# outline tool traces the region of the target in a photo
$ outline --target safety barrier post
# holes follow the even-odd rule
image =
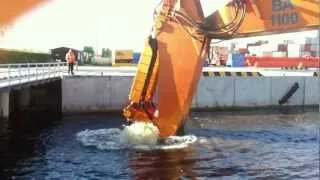
[[[10,63],[8,66],[8,84],[10,87],[11,83],[10,80],[11,82],[10,73]]]
[[[53,64],[53,74],[55,78],[56,76],[56,64]]]
[[[45,71],[45,65],[46,64],[42,63],[43,69],[43,78],[41,79],[44,79]]]
[[[29,82],[30,80],[30,64],[28,62],[27,64],[28,76],[27,74],[28,78],[27,78]]]
[[[18,64],[18,70],[19,78],[18,76],[19,82],[20,84],[21,82],[21,75],[22,77],[21,73],[22,75],[21,70],[21,66],[22,65]]]
[[[36,62],[35,66],[35,70],[36,72],[35,71],[36,80],[38,80],[38,64]]]
[[[55,64],[55,70],[54,68],[55,72],[55,77],[56,77],[58,72],[57,69],[57,68],[59,64]]]
[[[46,70],[47,76],[47,78],[50,78],[50,63],[46,64],[48,65],[47,72]]]
[[[61,66],[61,75],[63,75],[63,71],[65,67],[65,63],[62,63]]]

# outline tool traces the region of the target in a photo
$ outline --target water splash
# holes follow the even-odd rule
[[[77,140],[81,142],[84,146],[95,147],[101,150],[117,150],[126,148],[126,146],[123,140],[122,133],[123,132],[119,129],[115,128],[110,128],[112,129],[108,129],[88,130],[89,129],[79,132],[76,136]]]
[[[197,137],[192,135],[180,136],[171,136],[164,140],[161,144],[157,143],[158,142],[159,130],[154,126],[149,124],[135,123],[133,125],[124,127],[124,129],[113,128],[109,129],[86,130],[79,132],[76,136],[77,140],[81,142],[85,146],[94,147],[103,150],[115,150],[126,149],[149,150],[162,150],[179,149],[186,148],[197,141]]]
[[[159,139],[159,130],[156,126],[151,123],[141,122],[136,122],[138,123],[133,123],[133,124],[129,126],[125,126],[124,130],[123,131],[123,137],[125,141],[127,144],[138,145],[156,145]]]

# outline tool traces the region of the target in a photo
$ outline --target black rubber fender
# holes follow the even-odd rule
[[[280,105],[281,105],[287,102],[298,89],[299,87],[299,85],[296,81],[294,84],[286,94],[278,101]]]

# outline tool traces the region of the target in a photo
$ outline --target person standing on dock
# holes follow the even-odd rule
[[[71,49],[69,49],[68,53],[66,55],[66,59],[68,66],[68,74],[72,73],[70,74],[74,75],[73,68],[73,67],[75,63],[75,55]]]

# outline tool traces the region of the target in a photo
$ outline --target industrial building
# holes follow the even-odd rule
[[[77,63],[78,62],[81,62],[83,59],[84,55],[82,51],[74,48],[66,47],[59,47],[57,48],[51,49],[51,56],[54,60],[64,62],[66,61],[65,58],[66,55],[70,48],[75,54]]]

